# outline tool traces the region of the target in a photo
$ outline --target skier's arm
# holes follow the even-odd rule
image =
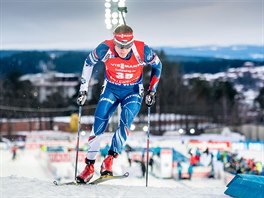
[[[89,54],[84,63],[84,64],[81,77],[81,81],[80,92],[88,92],[88,87],[89,83],[92,73],[94,65],[99,61],[103,59],[103,58],[107,52],[109,48],[104,42],[100,44],[99,44],[97,48],[96,48],[91,52]]]
[[[151,107],[155,102],[156,94],[158,83],[160,79],[162,67],[162,64],[159,59],[155,52],[150,48],[146,45],[144,47],[144,62],[145,62],[152,67],[151,73],[151,77],[149,86],[147,94],[145,98],[145,102],[148,107]]]
[[[155,93],[157,91],[157,87],[160,79],[162,68],[162,64],[159,58],[155,52],[149,47],[146,44],[144,47],[144,61],[149,65],[152,67],[151,74],[150,82],[148,90]]]
[[[77,104],[81,106],[83,106],[85,103],[87,96],[88,91],[88,87],[92,73],[94,65],[99,61],[103,59],[109,48],[104,42],[100,44],[99,44],[97,48],[96,48],[89,54],[84,63],[84,64],[81,77],[81,83],[77,100]]]

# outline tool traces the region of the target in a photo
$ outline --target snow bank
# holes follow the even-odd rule
[[[20,197],[35,198],[50,198],[54,197],[59,198],[69,198],[86,197],[123,198],[138,197],[163,198],[171,197],[175,198],[194,197],[208,198],[215,197],[213,198],[229,197],[223,194],[223,188],[217,188],[195,187],[191,187],[182,183],[181,187],[168,188],[164,187],[156,187],[134,186],[127,186],[120,184],[110,184],[114,182],[109,181],[99,185],[94,186],[90,185],[80,186],[56,186],[50,181],[45,181],[33,178],[20,177],[12,176],[7,177],[0,177],[1,191],[1,198],[16,198]],[[129,184],[129,180],[122,179],[117,182]]]
[[[174,179],[160,179],[155,177],[151,174],[149,174],[149,178],[148,187],[145,187],[145,178],[140,178],[140,167],[132,163],[132,167],[126,167],[124,162],[128,162],[126,158],[119,157],[114,165],[120,172],[128,171],[131,175],[125,179],[108,181],[99,185],[93,186],[55,186],[53,183],[54,177],[41,161],[39,150],[19,150],[16,160],[12,160],[12,152],[5,150],[0,150],[0,198],[43,198],[83,198],[90,197],[95,198],[99,197],[110,198],[130,198],[135,197],[142,198],[146,197],[153,198],[207,198],[216,198],[229,197],[223,193],[226,189],[224,181],[216,179],[201,179],[183,180],[179,181]],[[100,161],[96,165],[96,170],[99,171]],[[84,166],[84,163],[80,163],[78,167],[82,170],[81,166]],[[92,179],[96,179],[97,175]]]

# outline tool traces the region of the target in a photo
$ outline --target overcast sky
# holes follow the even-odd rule
[[[136,39],[145,41],[149,45],[154,47],[163,46],[172,46],[179,47],[209,45],[219,45],[223,46],[237,44],[263,45],[263,34],[264,26],[263,22],[264,8],[264,0],[153,0],[126,0],[126,4],[128,11],[126,18],[127,23],[133,28]],[[105,28],[104,17],[105,11],[104,0],[1,0],[1,49],[90,49],[96,47],[101,41],[112,38],[112,33]]]

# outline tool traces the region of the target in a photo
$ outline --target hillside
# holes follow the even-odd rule
[[[1,72],[0,77],[2,77],[8,73],[16,71],[22,74],[37,73],[44,72],[48,70],[53,70],[64,73],[80,73],[82,69],[83,63],[89,52],[77,51],[1,51],[1,56],[0,60],[1,66]],[[201,57],[193,55],[182,55],[172,54],[168,52],[166,55],[167,60],[174,62],[179,65],[182,73],[191,73],[195,72],[200,73],[215,73],[224,71],[229,68],[233,68],[242,67],[248,59],[243,60],[239,59],[232,59],[216,58],[212,56],[205,57]],[[260,65],[264,65],[264,61],[251,60],[256,66]]]
[[[166,54],[171,55],[189,56],[202,57],[207,57],[227,59],[247,60],[256,61],[264,61],[264,53],[263,55],[264,50],[263,46],[259,45],[260,46],[240,45],[234,45],[232,46],[208,46],[186,47],[168,47],[160,48],[158,49],[163,49]]]

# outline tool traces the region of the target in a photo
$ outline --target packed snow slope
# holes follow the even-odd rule
[[[54,177],[40,162],[38,155],[38,151],[32,150],[24,150],[18,152],[18,156],[16,160],[12,160],[12,155],[10,151],[6,150],[0,150],[0,198],[65,198],[84,198],[91,197],[98,198],[102,197],[107,198],[129,198],[133,197],[138,198],[144,197],[155,198],[186,198],[220,198],[229,197],[223,194],[226,188],[223,180],[207,179],[201,179],[183,180],[179,181],[175,179],[159,179],[150,174],[149,177],[148,187],[145,186],[145,178],[139,178],[136,171],[140,171],[140,169],[132,168],[129,170],[130,176],[124,179],[108,181],[98,185],[66,186],[55,186],[53,183]],[[93,179],[97,178],[99,175],[95,175]]]
[[[117,182],[110,182],[98,185],[69,186],[56,186],[50,181],[38,180],[40,179],[12,176],[7,177],[0,177],[1,189],[1,198],[20,198],[24,197],[31,198],[50,198],[54,197],[59,198],[78,198],[87,197],[122,198],[126,198],[135,197],[139,198],[143,197],[156,198],[154,197],[161,198],[171,197],[176,198],[196,198],[207,198],[214,197],[212,198],[229,197],[223,194],[223,188],[211,187],[206,188],[206,181],[201,182],[204,183],[205,187],[195,187],[191,186],[186,183],[182,183],[178,188],[176,184],[175,187],[146,187],[142,185],[142,182],[139,182],[138,186],[134,185],[129,187],[129,182],[135,182],[128,179]]]

